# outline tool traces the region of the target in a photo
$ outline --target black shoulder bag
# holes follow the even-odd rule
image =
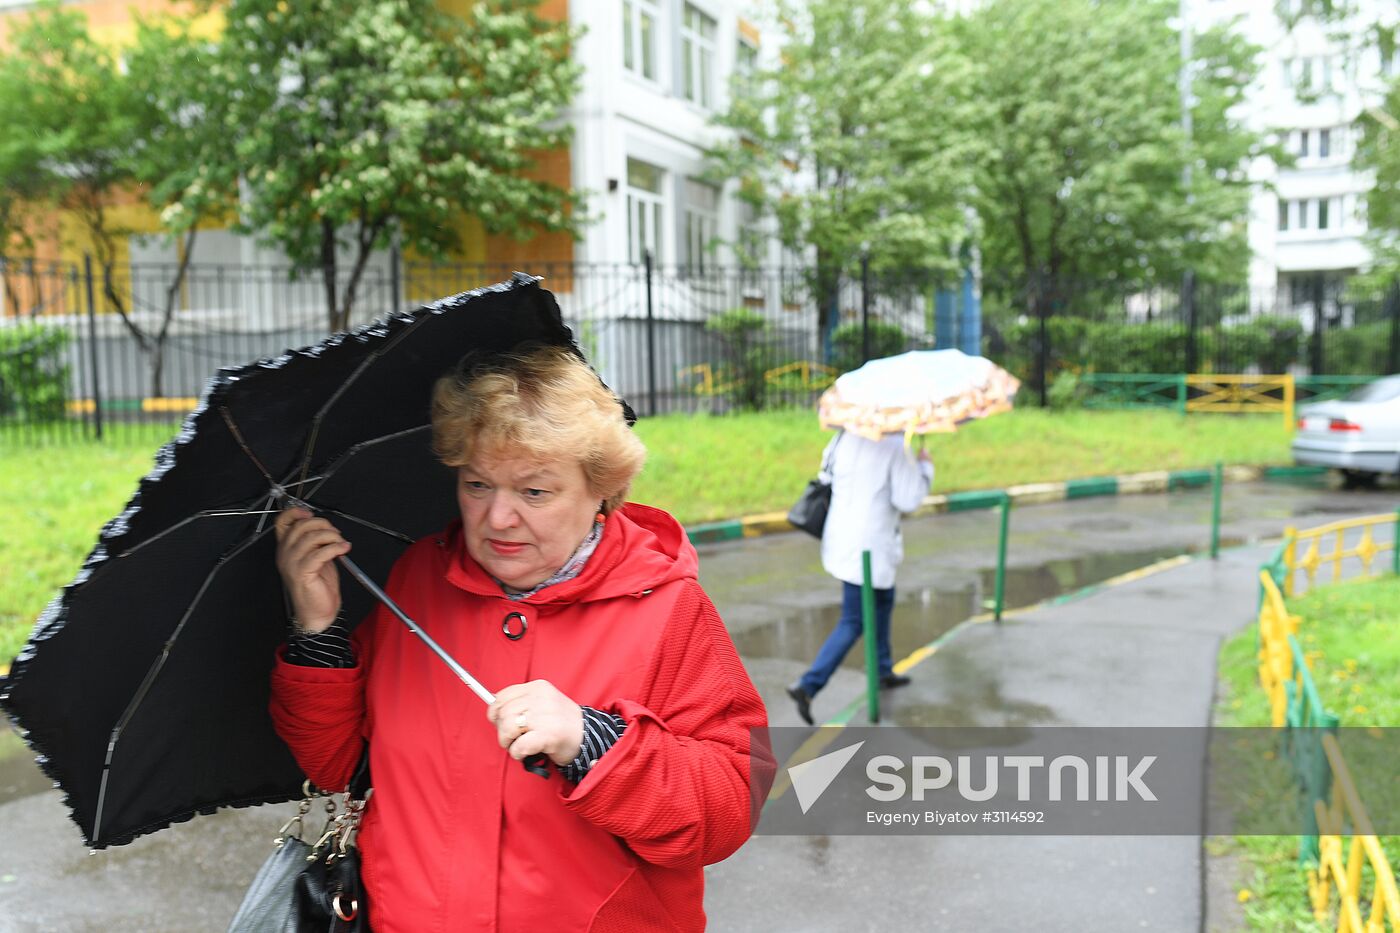
[[[787,517],[788,521],[796,527],[820,539],[822,536],[832,493],[832,481],[831,464],[835,449],[839,442],[839,436],[829,449],[817,478],[809,482],[797,501],[789,511]]]
[[[370,793],[369,755],[367,745],[338,812],[334,794],[325,793],[306,783],[297,814],[283,825],[274,843],[276,850],[261,866],[228,929],[230,933],[301,933],[307,931],[338,933],[369,933],[367,898],[360,882],[360,855],[354,838]],[[303,838],[309,813],[316,799],[324,799],[328,818],[321,833],[309,843]]]

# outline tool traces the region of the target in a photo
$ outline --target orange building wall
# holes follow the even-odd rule
[[[461,248],[450,260],[472,263],[503,263],[526,271],[547,264],[573,262],[573,238],[561,233],[541,233],[525,239],[487,234],[478,219],[464,216],[459,229]],[[161,13],[193,14],[193,5],[175,0],[79,0],[66,5],[86,15],[95,37],[119,46],[135,39],[134,15],[151,16]],[[75,217],[51,216],[42,220],[35,231],[42,244],[36,258],[77,261],[91,248],[80,233]],[[122,225],[134,232],[150,233],[158,229],[158,219],[137,192],[113,198],[119,208],[114,213]],[[572,186],[571,151],[567,148],[536,155],[536,166],[528,175],[568,189]],[[545,20],[568,22],[569,0],[543,0],[537,10]],[[449,13],[464,16],[473,5],[473,0],[440,0],[439,6]],[[0,47],[13,19],[27,15],[26,9],[0,13]],[[216,9],[202,18],[201,27],[215,33],[222,27],[222,14]],[[119,261],[126,261],[126,244],[121,245]]]

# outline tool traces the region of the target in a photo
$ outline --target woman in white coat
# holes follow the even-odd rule
[[[931,486],[935,469],[926,450],[913,457],[900,434],[888,434],[876,442],[848,432],[838,432],[824,452],[823,463],[829,463],[832,476],[832,498],[821,542],[821,553],[824,569],[842,583],[842,614],[809,670],[787,690],[804,721],[813,725],[810,705],[862,633],[861,591],[863,578],[862,551],[870,550],[875,603],[878,666],[881,686],[887,688],[907,685],[910,678],[893,673],[890,640],[890,619],[895,597],[895,572],[903,556],[899,517],[916,509]]]

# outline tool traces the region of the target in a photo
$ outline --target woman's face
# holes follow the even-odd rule
[[[458,470],[458,498],[469,554],[494,577],[515,590],[530,590],[560,569],[587,536],[603,498],[590,490],[582,466],[573,459],[543,461],[495,457],[479,454]]]

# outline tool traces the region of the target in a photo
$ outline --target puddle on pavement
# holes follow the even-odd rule
[[[993,599],[995,571],[989,567],[959,581],[927,587],[897,587],[897,599],[892,619],[892,650],[896,661],[944,634],[963,621],[988,610],[984,602]],[[1187,552],[1185,548],[1159,548],[1146,550],[1117,552],[1053,560],[1036,566],[1007,568],[1003,603],[1007,609],[1021,608]],[[840,606],[832,605],[802,610],[776,621],[734,633],[734,640],[742,656],[749,658],[774,658],[810,662],[840,617]],[[862,671],[865,653],[857,647],[845,659],[842,666]],[[1222,539],[1222,547],[1240,542]],[[840,594],[833,580],[833,597]]]
[[[33,753],[12,729],[8,721],[0,714],[0,804],[52,789],[52,783],[39,769],[35,763]]]

